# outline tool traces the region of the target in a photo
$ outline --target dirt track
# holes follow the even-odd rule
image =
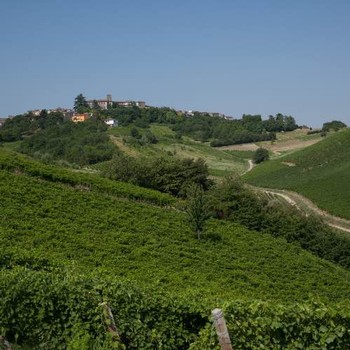
[[[254,189],[267,193],[276,195],[282,198],[289,204],[297,208],[302,211],[308,215],[315,214],[323,219],[326,224],[332,227],[345,232],[350,233],[350,221],[339,217],[334,216],[324,211],[319,208],[310,200],[295,192],[283,190],[270,189],[254,187]]]

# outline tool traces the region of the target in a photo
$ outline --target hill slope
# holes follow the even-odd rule
[[[246,298],[280,300],[303,300],[312,294],[327,300],[341,300],[350,296],[350,277],[348,272],[316,258],[300,249],[283,241],[247,230],[237,225],[214,220],[209,223],[205,239],[198,241],[186,224],[185,214],[174,209],[163,208],[118,196],[117,191],[109,193],[88,187],[89,176],[83,173],[84,187],[71,185],[56,178],[27,173],[24,167],[21,173],[1,170],[0,175],[1,210],[0,237],[2,259],[5,265],[20,265],[46,268],[46,261],[49,266],[73,266],[79,272],[101,269],[117,277],[131,279],[143,285],[154,286],[181,294],[188,293],[211,299],[223,298]],[[16,163],[21,164],[23,158],[19,157]],[[77,180],[77,174],[72,174],[72,179]],[[33,162],[32,167],[39,165]],[[91,176],[92,184],[95,176]]]
[[[78,173],[41,164],[0,148],[0,301],[0,332],[20,350],[33,350],[38,348],[91,350],[128,349],[217,349],[216,339],[211,337],[212,323],[207,317],[213,307],[225,305],[230,329],[240,336],[232,340],[235,347],[261,348],[261,338],[268,349],[272,343],[275,349],[297,342],[303,349],[316,342],[322,347],[331,342],[334,349],[343,349],[348,340],[350,281],[349,271],[322,260],[283,240],[248,230],[236,224],[213,220],[209,223],[202,240],[198,241],[188,227],[185,216],[175,199],[157,192],[99,178],[96,174]],[[100,306],[101,301],[109,301],[116,319],[123,345],[118,346],[106,333]]]
[[[238,152],[226,151],[212,147],[207,143],[196,141],[186,136],[180,138],[176,137],[176,134],[169,126],[156,124],[152,124],[149,129],[138,128],[140,135],[146,134],[151,131],[159,141],[155,144],[149,144],[140,146],[135,140],[129,136],[131,127],[122,127],[114,128],[109,131],[112,140],[122,152],[128,155],[138,157],[142,156],[151,157],[163,155],[164,156],[173,155],[180,158],[204,158],[208,167],[211,175],[220,176],[234,173],[241,174],[248,168],[247,161],[244,156]],[[129,142],[124,142],[129,140]]]
[[[338,216],[350,219],[350,213],[348,209],[350,205],[350,128],[329,136],[324,140],[303,150],[294,153],[262,164],[255,168],[243,178],[249,183],[256,186],[283,189],[299,192],[316,203],[320,208]]]

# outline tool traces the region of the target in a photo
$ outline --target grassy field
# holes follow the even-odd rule
[[[272,159],[279,158],[286,155],[290,154],[298,150],[303,149],[317,143],[322,140],[321,134],[316,134],[308,135],[308,129],[297,129],[290,132],[280,132],[276,134],[276,141],[266,141],[254,143],[243,144],[228,146],[220,147],[220,149],[225,150],[229,150],[237,152],[254,152],[258,147],[262,147],[268,149]]]
[[[234,173],[239,175],[245,172],[248,167],[247,159],[250,158],[251,152],[238,152],[228,151],[217,148],[210,147],[208,143],[197,142],[187,137],[177,138],[175,134],[168,126],[162,125],[152,124],[150,128],[151,132],[156,136],[159,142],[157,144],[142,146],[129,145],[122,140],[130,134],[131,127],[120,127],[109,130],[113,136],[112,141],[125,153],[134,156],[150,156],[148,157],[163,155],[165,156],[170,154],[175,155],[181,158],[204,158],[209,168],[210,174],[216,176],[222,176]],[[147,129],[139,129],[140,134],[147,132]]]
[[[249,183],[256,186],[292,190],[302,194],[317,204],[320,208],[343,218],[350,219],[350,148],[350,129],[346,130],[327,136],[324,140],[303,150],[264,163],[256,167],[249,173],[244,176],[245,180]]]

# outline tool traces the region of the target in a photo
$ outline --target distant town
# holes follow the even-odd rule
[[[107,94],[105,99],[92,99],[85,101],[90,109],[99,109],[106,110],[110,108],[123,107],[129,108],[131,107],[146,108],[153,107],[148,105],[147,105],[145,101],[123,100],[113,100],[111,94]],[[91,117],[91,113],[80,113],[73,108],[58,107],[56,108],[47,109],[45,108],[30,110],[24,113],[29,115],[38,116],[45,110],[47,114],[61,112],[66,120],[71,120],[74,122],[81,122],[85,121]],[[226,114],[215,112],[201,112],[213,117],[219,117],[228,120],[233,120],[235,117],[224,115]],[[194,116],[194,110],[176,110],[177,113],[185,116],[190,117]],[[14,117],[13,115],[10,115],[6,117],[0,117],[0,128],[6,119]],[[111,126],[115,126],[116,121],[106,120],[106,124]]]

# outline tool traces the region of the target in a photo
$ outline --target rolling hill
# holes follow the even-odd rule
[[[330,135],[320,142],[304,149],[264,163],[256,167],[250,172],[243,177],[247,182],[255,186],[270,188],[285,189],[300,193],[314,202],[322,209],[337,216],[350,219],[350,213],[348,209],[350,205],[350,128]]]
[[[1,207],[1,246],[8,248],[2,251],[16,266],[17,256],[27,256],[30,261],[48,261],[55,266],[74,266],[79,271],[103,268],[116,276],[130,278],[142,284],[161,287],[170,290],[176,286],[178,292],[196,294],[209,299],[238,297],[280,300],[303,300],[312,290],[327,300],[342,300],[344,290],[350,290],[349,277],[346,272],[316,258],[293,245],[287,244],[268,235],[258,234],[232,223],[213,220],[209,223],[205,239],[198,241],[187,224],[185,213],[170,204],[168,196],[157,192],[115,182],[114,188],[122,188],[119,192],[108,186],[112,181],[101,179],[106,186],[94,187],[95,176],[91,174],[80,174],[30,161],[23,157],[12,154],[12,168],[7,161],[7,170],[2,169],[0,185],[2,198]],[[334,286],[327,286],[330,279],[337,282],[338,297],[334,293]],[[138,197],[132,195],[138,188]],[[59,169],[61,177],[54,175]],[[159,196],[158,204],[153,200]],[[127,197],[123,191],[130,192]],[[51,169],[52,177],[48,176]]]
[[[209,309],[227,302],[245,301],[246,305],[256,300],[279,304],[324,302],[330,309],[341,302],[345,318],[346,303],[350,296],[350,275],[348,271],[316,257],[294,245],[268,235],[250,231],[236,224],[212,219],[208,224],[202,240],[198,240],[187,225],[185,213],[172,197],[134,186],[99,178],[94,174],[81,173],[42,164],[0,148],[0,191],[1,195],[0,224],[0,267],[1,278],[0,326],[10,339],[24,345],[23,349],[35,349],[35,342],[46,341],[55,349],[66,348],[63,342],[75,340],[81,349],[92,349],[92,345],[80,345],[87,339],[99,339],[102,331],[97,308],[99,300],[110,300],[120,323],[124,343],[129,349],[148,348],[186,349],[198,336],[198,332],[207,324],[206,315]],[[161,345],[169,337],[175,341],[165,347]],[[81,328],[80,333],[74,331],[75,324]],[[162,322],[156,321],[156,317],[162,317]]]

